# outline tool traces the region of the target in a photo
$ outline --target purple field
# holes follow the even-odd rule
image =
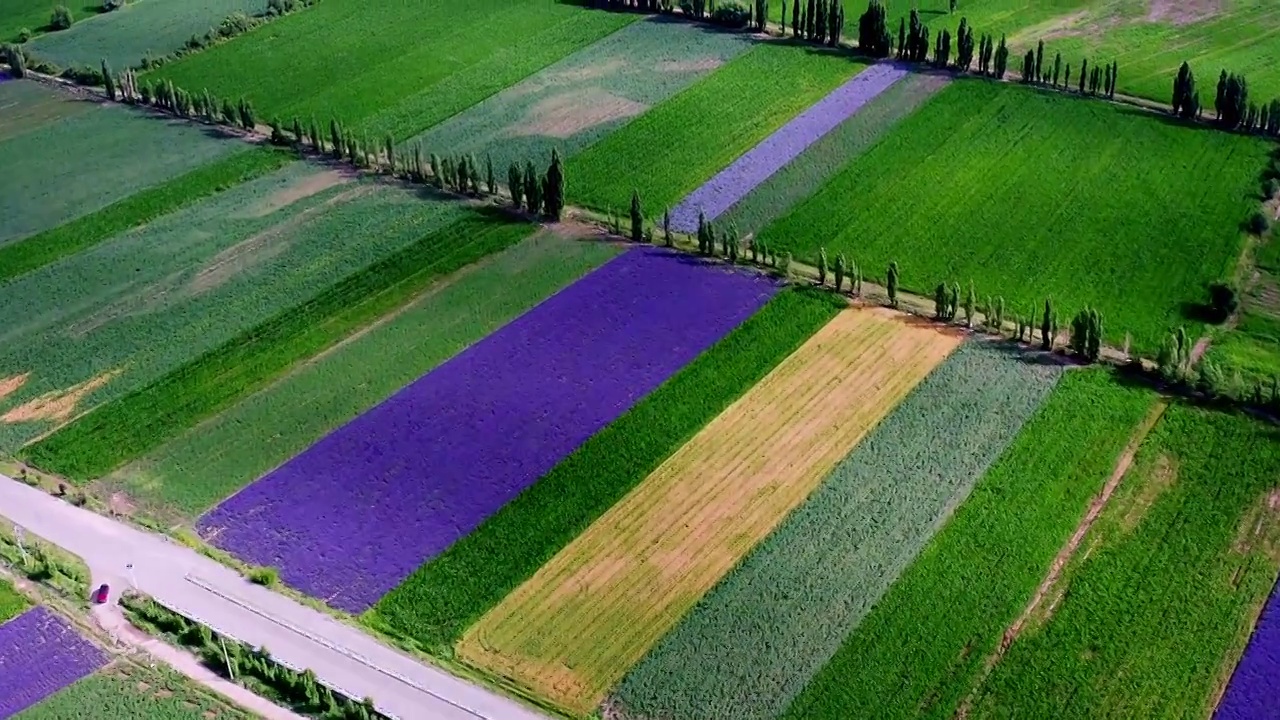
[[[624,253],[421,378],[220,505],[201,520],[201,532],[219,546],[254,564],[277,566],[285,582],[348,612],[364,611],[424,562],[464,536],[598,431],[760,308],[777,289],[766,278],[726,269],[709,269],[693,259],[654,248],[637,248]]]
[[[11,717],[100,668],[107,660],[105,653],[82,637],[61,618],[42,607],[36,607],[0,626],[0,720]]]
[[[909,73],[907,67],[881,62],[868,67],[779,129],[689,195],[672,210],[672,227],[678,231],[689,233],[696,231],[700,212],[708,219],[715,219],[805,150],[854,114],[870,101]]]
[[[1272,593],[1243,656],[1233,674],[1225,694],[1215,714],[1215,720],[1280,720],[1280,582]]]

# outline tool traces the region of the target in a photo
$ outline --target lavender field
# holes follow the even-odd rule
[[[637,248],[626,252],[341,428],[206,515],[199,525],[204,536],[251,563],[276,566],[285,582],[348,612],[362,612],[426,561],[477,526],[585,441],[761,307],[777,291],[774,283],[759,276],[702,265],[699,261],[654,248]]]
[[[685,198],[672,211],[672,227],[679,232],[696,232],[700,213],[704,213],[707,219],[715,219],[811,146],[857,112],[869,102],[908,74],[908,67],[882,63],[868,67],[773,133]]]
[[[1273,590],[1243,657],[1236,668],[1215,715],[1215,720],[1280,720],[1280,582]]]
[[[83,638],[60,617],[42,607],[37,607],[0,626],[0,719],[11,717],[80,679],[87,676],[106,663],[107,657],[102,651]]]

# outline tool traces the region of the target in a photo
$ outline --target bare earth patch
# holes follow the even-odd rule
[[[0,401],[12,394],[21,388],[29,378],[30,372],[19,375],[0,379]]]
[[[1266,493],[1255,502],[1241,520],[1232,546],[1232,550],[1244,556],[1257,549],[1263,552],[1275,562],[1280,562],[1280,488]]]
[[[536,95],[554,87],[573,87],[599,80],[618,74],[626,67],[627,63],[623,59],[615,58],[603,63],[589,66],[542,73],[504,91],[503,98],[518,98]]]
[[[587,88],[563,93],[540,101],[531,108],[527,116],[509,129],[511,137],[539,136],[566,139],[599,125],[640,115],[648,109],[648,105],[617,96],[597,88]]]
[[[353,181],[356,176],[353,170],[330,169],[314,173],[289,184],[271,194],[262,202],[247,209],[235,217],[252,218],[261,218],[304,199],[311,197],[331,188]]]
[[[1220,13],[1222,9],[1222,0],[1149,0],[1146,19],[1150,22],[1161,22],[1180,26],[1211,19]]]
[[[699,59],[679,61],[669,60],[658,63],[656,69],[662,73],[680,73],[709,72],[720,67],[725,63],[722,59],[714,57],[707,57]]]
[[[12,409],[0,417],[0,422],[13,424],[40,421],[65,421],[71,417],[82,400],[104,386],[121,373],[123,369],[116,369],[104,373],[65,390],[46,393],[24,404]]]

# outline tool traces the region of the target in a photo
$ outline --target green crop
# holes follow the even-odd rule
[[[17,592],[9,580],[0,576],[0,624],[18,615],[28,608],[29,604],[24,596]]]
[[[108,670],[83,679],[14,716],[14,720],[82,720],[87,717],[148,720],[207,720],[210,716],[224,720],[248,720],[247,714],[211,700],[174,678],[130,667],[121,677]]]

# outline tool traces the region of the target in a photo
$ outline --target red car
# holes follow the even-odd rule
[[[108,601],[109,595],[109,585],[104,583],[94,592],[92,601],[97,604],[104,604]]]

